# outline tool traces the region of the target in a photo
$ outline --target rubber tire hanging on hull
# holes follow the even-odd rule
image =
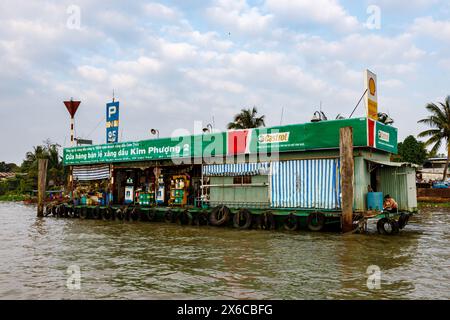
[[[51,214],[52,213],[51,206],[46,206],[45,208],[45,212],[44,216],[47,216]]]
[[[220,226],[226,224],[229,220],[231,212],[229,208],[223,205],[219,205],[214,208],[213,209],[210,216],[210,221],[211,225],[218,226]]]
[[[98,206],[97,206],[93,208],[91,212],[92,214],[92,218],[97,220],[98,219],[102,218],[101,217],[100,207]]]
[[[156,216],[156,210],[155,208],[151,208],[151,209],[145,211],[145,216],[146,220],[150,222],[155,220]]]
[[[274,216],[271,211],[266,211],[259,215],[255,216],[255,225],[257,229],[268,230],[274,230],[276,227]]]
[[[187,210],[183,210],[185,211],[180,212],[177,217],[176,220],[179,225],[191,225],[192,223],[192,217],[191,213]]]
[[[205,210],[202,211],[197,213],[194,217],[194,219],[193,224],[198,226],[207,225],[208,225],[209,221],[209,215],[207,211]]]
[[[409,214],[401,213],[400,218],[399,216],[398,223],[399,229],[403,229],[407,224],[409,220],[410,216]]]
[[[116,216],[118,220],[123,221],[125,217],[124,211],[123,210],[119,208],[119,209],[116,210],[115,215]]]
[[[292,231],[294,231],[298,229],[298,217],[291,213],[284,219],[283,227],[284,225],[285,230]]]
[[[307,218],[307,225],[309,230],[312,231],[316,231],[314,232],[320,231],[324,228],[325,224],[325,216],[323,213],[319,212],[313,212],[312,214],[311,212]]]
[[[84,219],[88,218],[88,208],[86,207],[81,207],[80,210],[79,215],[80,219]]]
[[[130,220],[132,221],[136,221],[140,220],[141,213],[141,209],[138,207],[136,206],[132,208],[130,212]]]
[[[399,232],[399,224],[393,219],[383,218],[377,221],[377,230],[379,234],[390,235],[398,234]],[[387,224],[391,227],[388,229],[386,229],[386,224]]]
[[[176,215],[175,214],[171,209],[170,209],[166,211],[164,215],[164,221],[167,223],[171,223],[175,222]]]
[[[73,207],[67,207],[66,210],[67,216],[70,218],[74,218],[75,216],[75,211]]]
[[[102,216],[103,220],[112,220],[113,216],[113,211],[111,207],[106,207],[108,208],[105,208],[103,213]]]
[[[246,209],[240,209],[235,215],[234,213],[233,222],[233,226],[238,229],[248,229],[250,226],[252,222],[252,216],[250,211]]]

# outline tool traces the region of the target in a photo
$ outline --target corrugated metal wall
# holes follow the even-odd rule
[[[413,211],[417,209],[416,187],[415,182],[415,169],[410,167],[383,167],[379,169],[380,174],[381,190],[384,195],[389,194],[398,202],[399,210],[406,211]]]
[[[203,174],[207,176],[231,176],[248,175],[252,175],[267,174],[269,170],[269,162],[263,162],[261,163],[249,163],[227,164],[221,164],[207,165],[203,166]]]
[[[341,205],[340,194],[340,163],[339,159],[313,159],[311,160],[298,160],[275,162],[271,163],[271,187],[270,191],[271,199],[271,203],[273,207],[300,208],[339,209]]]
[[[104,179],[109,179],[110,177],[110,168],[108,164],[106,165],[83,166],[74,166],[73,171],[73,176],[74,180],[85,181],[97,180]]]

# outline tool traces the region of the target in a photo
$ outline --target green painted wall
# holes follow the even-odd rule
[[[211,185],[210,190],[210,201],[212,205],[224,203],[232,207],[235,204],[240,207],[248,206],[249,207],[269,206],[268,183],[268,175],[258,175],[256,176],[252,176],[252,184],[231,186],[233,183],[233,177],[211,177],[210,182]],[[221,185],[219,186],[213,186],[215,185]]]

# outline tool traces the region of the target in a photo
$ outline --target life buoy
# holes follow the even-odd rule
[[[378,233],[388,235],[393,235],[399,233],[399,224],[394,219],[382,218],[383,219],[379,219],[377,223],[377,227]]]
[[[177,220],[178,224],[183,225],[188,225],[192,224],[192,217],[191,213],[187,210],[185,210],[181,212],[177,215]]]
[[[298,226],[298,218],[292,213],[290,213],[284,220],[284,221],[283,225],[285,229],[289,231],[293,231],[297,230]]]
[[[307,218],[307,225],[309,230],[312,231],[320,231],[324,228],[326,219],[324,214],[320,212],[313,212],[312,214],[311,212]]]
[[[241,209],[236,213],[234,214],[233,219],[233,226],[238,229],[248,229],[250,226],[252,222],[252,216],[250,211],[246,209]]]
[[[219,226],[224,224],[228,222],[230,217],[231,212],[229,208],[223,205],[219,205],[214,208],[213,209],[210,216],[210,223],[215,226]]]

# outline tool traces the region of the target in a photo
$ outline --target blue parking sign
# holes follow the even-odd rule
[[[118,141],[119,113],[119,102],[118,101],[116,102],[107,103],[106,106],[106,142],[109,143],[117,143]]]

